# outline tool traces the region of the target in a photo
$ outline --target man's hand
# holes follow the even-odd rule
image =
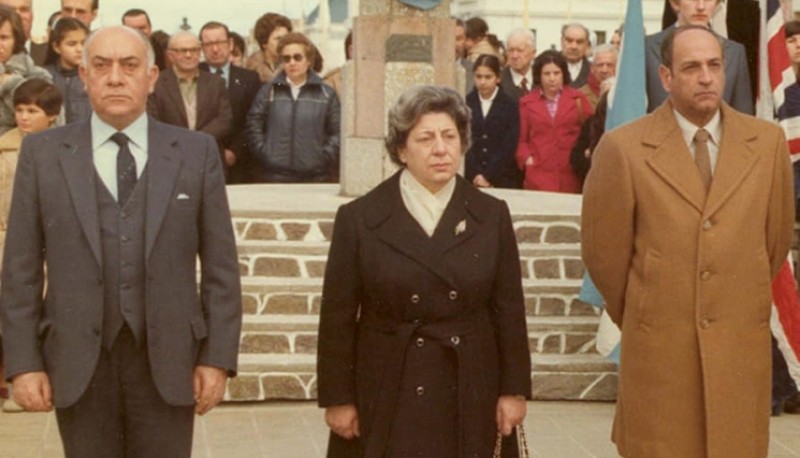
[[[479,174],[474,177],[472,184],[477,187],[492,187],[492,184],[481,174]]]
[[[325,412],[325,420],[327,424],[333,432],[342,437],[349,440],[355,437],[360,437],[360,431],[358,413],[355,405],[351,404],[328,407]]]
[[[234,152],[230,149],[225,148],[224,152],[225,166],[229,167],[233,166],[236,162],[236,156]]]
[[[195,412],[200,415],[204,415],[219,403],[223,399],[227,378],[227,374],[225,370],[217,367],[205,366],[196,366],[194,372],[194,398],[196,403]]]
[[[30,372],[17,375],[12,379],[14,400],[27,411],[36,412],[46,412],[53,410],[52,397],[52,390],[50,384],[48,375],[44,372]]]
[[[511,435],[515,426],[522,424],[526,414],[527,404],[525,398],[521,396],[510,396],[506,395],[498,398],[496,413],[496,419],[498,430],[505,436]]]

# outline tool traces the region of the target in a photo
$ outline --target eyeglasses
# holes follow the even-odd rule
[[[201,51],[199,47],[194,47],[192,48],[169,48],[169,50],[177,54],[197,54]]]
[[[282,62],[284,63],[288,63],[293,60],[297,62],[302,62],[305,58],[306,57],[302,54],[296,53],[298,54],[288,55],[281,55],[280,57]]]
[[[202,45],[205,48],[210,48],[214,46],[222,46],[228,44],[228,40],[219,40],[217,41],[203,42]]]

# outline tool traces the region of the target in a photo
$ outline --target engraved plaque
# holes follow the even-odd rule
[[[432,54],[432,37],[427,35],[419,35],[397,34],[389,37],[386,43],[386,62],[418,62],[431,63],[433,59]]]

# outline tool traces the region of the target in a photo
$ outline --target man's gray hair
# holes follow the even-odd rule
[[[190,37],[196,40],[199,45],[200,41],[198,36],[193,33],[189,31],[184,30],[180,30],[170,35],[168,42],[168,48],[170,47],[175,39],[182,37]]]
[[[591,38],[591,33],[589,29],[581,23],[573,22],[574,23],[569,23],[562,26],[561,33],[561,37],[564,38],[566,31],[570,28],[575,27],[580,28],[584,32],[587,42],[590,42]]]
[[[507,36],[506,42],[507,48],[509,42],[512,38],[519,37],[525,38],[529,43],[532,49],[536,49],[536,38],[535,33],[531,30],[527,28],[522,27],[518,27],[510,31]]]
[[[124,25],[115,25],[105,27],[92,31],[87,38],[84,44],[81,63],[84,68],[88,68],[88,52],[95,37],[102,31],[116,28],[124,31],[136,37],[145,45],[147,62],[148,69],[155,66],[155,53],[152,45],[149,39],[140,31]]]
[[[608,43],[604,43],[595,47],[592,52],[592,59],[594,60],[599,54],[608,53],[612,53],[616,58],[618,54],[617,49],[612,45]]]

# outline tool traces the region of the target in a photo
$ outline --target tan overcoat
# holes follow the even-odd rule
[[[0,136],[0,260],[2,257],[5,243],[6,229],[11,199],[13,183],[22,137],[20,130],[17,127]]]
[[[669,458],[759,458],[767,456],[771,390],[770,316],[772,279],[786,258],[791,241],[794,215],[791,169],[783,133],[778,126],[740,114],[724,104],[722,108],[722,137],[719,156],[708,197],[669,104],[665,103],[654,113],[606,134],[593,155],[593,166],[586,181],[582,221],[582,255],[589,272],[607,302],[608,313],[622,329],[620,385],[612,437],[624,457]]]

